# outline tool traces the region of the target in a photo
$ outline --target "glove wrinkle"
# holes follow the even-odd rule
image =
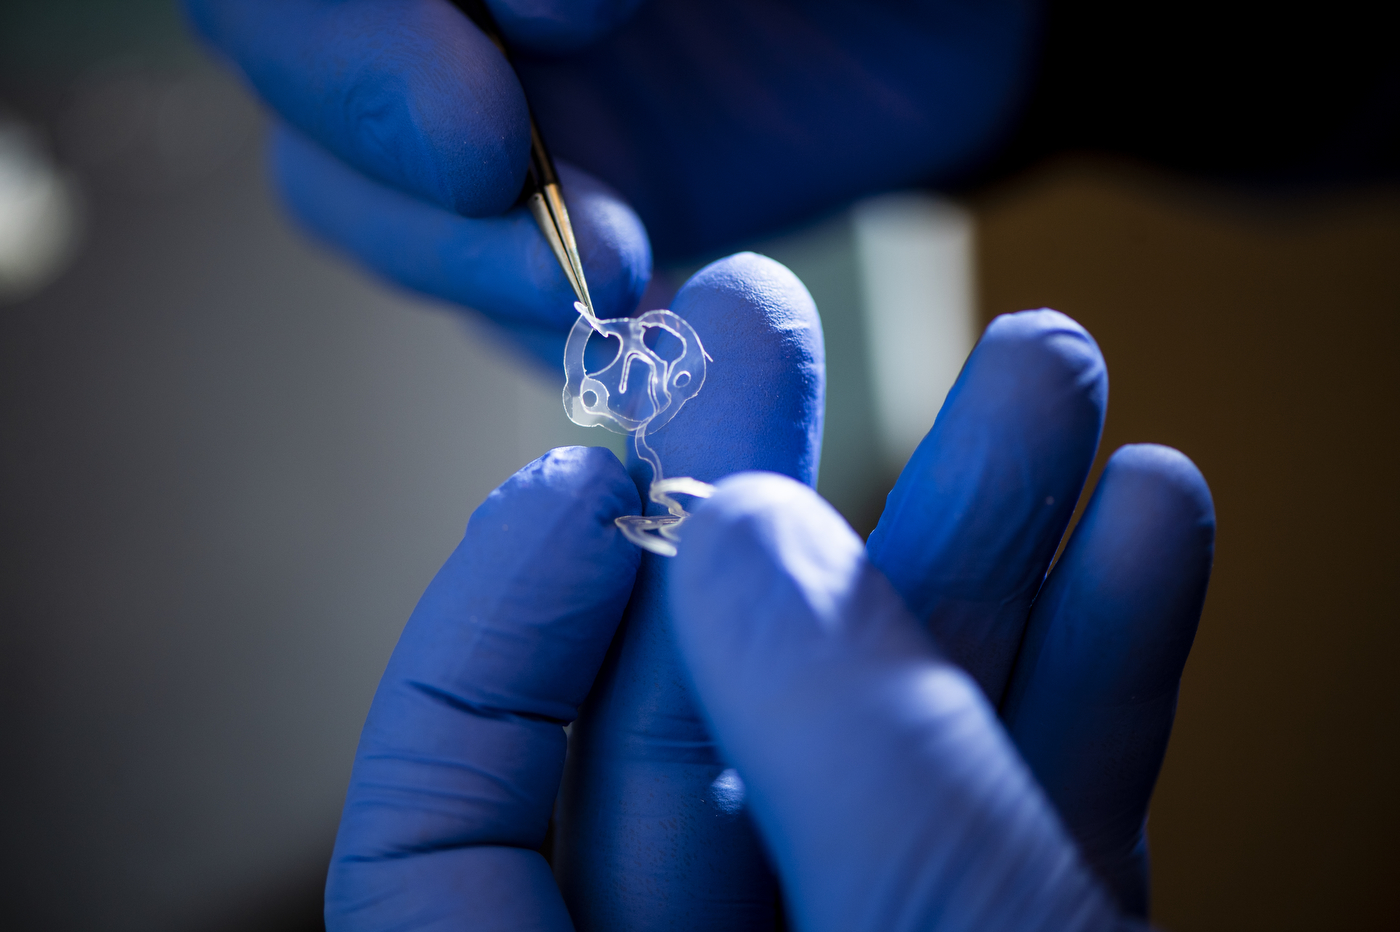
[[[573,719],[556,717],[524,710],[486,705],[466,699],[459,695],[424,682],[409,680],[406,685],[433,700],[457,711],[489,719],[517,719],[562,726],[569,724]]]

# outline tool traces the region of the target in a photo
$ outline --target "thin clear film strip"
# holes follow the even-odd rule
[[[696,331],[681,317],[668,310],[652,310],[634,318],[596,319],[581,302],[574,302],[580,316],[569,334],[564,355],[566,382],[563,394],[565,412],[573,422],[582,426],[597,426],[632,437],[638,456],[647,462],[653,472],[647,499],[665,508],[667,514],[622,516],[614,520],[628,540],[651,552],[670,557],[676,555],[680,528],[689,515],[678,497],[709,498],[715,487],[690,477],[665,477],[659,456],[645,440],[670,422],[686,402],[698,394],[705,380],[708,356]],[[590,372],[587,367],[588,344],[595,334],[603,340],[610,357],[606,364]]]

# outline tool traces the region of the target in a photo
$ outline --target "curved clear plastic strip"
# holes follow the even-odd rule
[[[580,315],[566,341],[564,364],[566,379],[562,400],[569,419],[582,426],[596,426],[632,436],[638,454],[653,470],[647,499],[668,509],[666,515],[618,517],[616,523],[628,540],[652,552],[667,556],[675,556],[680,526],[689,515],[674,495],[708,498],[714,487],[690,477],[665,478],[658,455],[646,442],[646,435],[664,427],[703,386],[708,358],[697,332],[681,317],[668,310],[653,310],[633,318],[596,319],[580,301],[574,304]],[[588,344],[595,334],[607,341],[618,341],[613,356],[606,365],[590,373],[585,362]],[[646,342],[652,330],[661,330],[678,340],[681,350],[669,360]]]

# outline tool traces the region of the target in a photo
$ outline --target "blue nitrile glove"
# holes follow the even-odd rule
[[[933,428],[903,473],[867,549],[816,495],[785,478],[754,474],[727,480],[715,498],[697,508],[672,574],[674,631],[710,728],[780,873],[798,929],[1107,929],[1147,911],[1145,813],[1169,734],[1180,676],[1201,610],[1213,552],[1214,514],[1207,486],[1189,459],[1166,447],[1131,446],[1114,454],[1065,553],[1041,585],[1097,446],[1106,391],[1103,361],[1088,334],[1062,315],[1040,310],[995,320],[968,361]]]
[[[882,531],[887,572],[903,567],[907,601],[922,560],[932,628],[950,632],[948,656],[1015,656],[1029,615],[1029,632],[1011,678],[1010,732],[1080,850],[1081,863],[980,699],[918,636],[907,660],[953,683],[985,769],[956,762],[954,787],[971,796],[897,792],[900,780],[948,776],[904,745],[879,716],[856,723],[793,694],[787,712],[820,724],[790,732],[813,742],[800,754],[771,734],[770,771],[794,770],[794,799],[827,793],[809,816],[842,832],[869,816],[942,820],[969,798],[987,803],[945,841],[926,836],[928,862],[895,847],[881,825],[841,840],[829,871],[850,871],[846,855],[889,868],[888,897],[804,906],[812,864],[785,860],[808,849],[774,829],[761,792],[767,773],[708,736],[677,654],[664,591],[676,563],[645,555],[624,624],[599,672],[600,659],[627,598],[638,556],[616,537],[609,516],[636,512],[639,503],[607,453],[559,450],[511,481],[475,515],[465,543],[427,593],[397,649],[365,730],[327,889],[331,928],[436,927],[469,921],[486,928],[568,928],[570,911],[578,929],[768,929],[773,925],[776,885],[748,815],[757,815],[801,923],[812,922],[808,909],[876,910],[960,891],[1028,894],[1035,916],[1056,920],[1056,904],[1113,914],[1080,863],[1096,871],[1131,914],[1143,910],[1142,822],[1209,568],[1212,522],[1205,484],[1184,457],[1161,448],[1133,447],[1115,456],[1079,529],[1032,611],[1020,588],[1041,572],[1066,517],[1052,491],[1073,500],[1097,438],[1104,395],[1102,360],[1088,335],[1061,314],[1034,312],[1001,318],[988,330],[896,495]],[[674,306],[699,330],[714,358],[704,390],[654,441],[670,474],[710,479],[751,465],[813,479],[822,387],[820,336],[809,297],[787,270],[759,256],[738,256],[704,269],[679,295]],[[775,561],[734,544],[724,572],[700,586],[684,577],[677,602],[683,627],[718,623],[703,601],[728,592],[759,616],[771,606]],[[562,900],[538,854],[561,768],[561,723],[573,717],[592,681],[570,752],[554,853]],[[691,662],[721,743],[787,724],[755,706],[735,723],[716,712],[691,633]],[[954,898],[943,915],[954,928],[986,904]],[[822,753],[838,755],[839,773],[811,781]],[[796,520],[830,521],[810,499]],[[910,866],[920,871],[917,892],[898,886]],[[778,654],[768,668],[777,682],[791,672]],[[832,678],[833,702],[853,700]],[[980,639],[972,623],[980,603],[985,621]],[[1061,872],[1034,882],[1049,861]],[[885,755],[867,756],[867,738]]]
[[[505,484],[473,515],[465,540],[426,592],[397,647],[374,702],[360,745],[327,885],[327,926],[336,929],[440,928],[569,929],[569,908],[579,929],[770,928],[777,890],[750,823],[733,797],[710,791],[725,768],[703,729],[668,634],[664,578],[668,559],[640,552],[620,536],[611,518],[640,512],[637,490],[608,451],[578,448],[550,453]],[[745,253],[713,264],[690,279],[671,306],[698,331],[711,358],[703,390],[651,440],[668,475],[710,480],[752,467],[816,481],[824,381],[821,330],[811,298],[791,272],[767,258]],[[589,694],[574,730],[567,792],[563,796],[554,852],[563,898],[540,854],[564,759],[563,723],[573,719]],[[650,478],[648,467],[633,460],[628,466],[643,488]],[[620,618],[624,627],[603,660]]]
[[[1130,448],[1113,459],[1080,532],[1048,587],[1039,590],[1096,452],[1106,400],[1106,372],[1098,347],[1081,327],[1057,312],[1037,311],[1001,317],[989,327],[952,390],[937,423],[904,472],[870,546],[871,557],[956,663],[972,671],[997,706],[1007,692],[1007,725],[1090,870],[1127,915],[1146,915],[1147,881],[1143,823],[1170,729],[1176,690],[1201,608],[1212,555],[1213,521],[1208,491],[1193,466],[1178,454],[1158,448]],[[675,662],[672,626],[655,596],[671,563],[647,557],[624,628],[577,725],[561,802],[555,869],[580,929],[766,929],[772,926],[772,884],[760,853],[744,833],[744,781],[713,747]],[[691,289],[730,264],[747,278],[751,294],[782,294],[778,286],[755,286],[763,266],[744,268],[735,259],[698,276]],[[769,369],[753,367],[751,397],[784,397]],[[749,407],[791,430],[793,416],[769,405]],[[673,442],[693,444],[691,427],[678,423]],[[729,577],[715,577],[707,585],[725,589]],[[725,312],[742,322],[743,304]]]
[[[520,191],[530,148],[524,89],[561,171],[589,282],[600,316],[631,313],[651,275],[647,233],[622,199],[636,207],[664,258],[688,257],[797,222],[868,192],[938,181],[976,164],[997,141],[1018,108],[1033,56],[1037,0],[901,3],[774,0],[598,0],[488,0],[516,55],[517,73],[449,0],[184,0],[192,24],[295,130],[282,129],[272,150],[277,182],[293,210],[309,228],[386,277],[420,291],[478,308],[499,321],[528,328],[534,346],[560,344],[573,315],[569,286],[522,208],[502,217]]]
[[[1107,371],[1098,347],[1084,329],[1060,313],[1044,310],[1001,316],[988,327],[946,399],[934,426],[902,472],[867,548],[871,562],[885,574],[915,616],[925,622],[946,656],[972,674],[1002,719],[1088,860],[1127,911],[1144,916],[1147,908],[1146,810],[1169,738],[1179,681],[1200,614],[1213,554],[1214,517],[1208,489],[1194,467],[1178,454],[1151,448],[1124,448],[1110,460],[1088,514],[1048,582],[1041,586],[1096,453],[1107,400]]]
[[[1140,926],[1117,906],[1080,854],[976,682],[941,651],[839,516],[810,490],[784,477],[753,472],[722,481],[718,494],[698,509],[671,577],[676,637],[713,735],[743,781],[746,804],[778,869],[793,926],[806,932],[977,930],[1013,932],[1127,929]],[[1085,670],[1086,644],[1133,640],[1137,614],[1155,615],[1154,594],[1176,605],[1199,594],[1199,567],[1209,543],[1210,507],[1200,476],[1183,456],[1163,447],[1138,447],[1122,452],[1050,585],[1057,591],[1031,626],[1044,625],[1057,647],[1039,651],[1035,664],[1070,687],[1037,722],[1040,742],[1074,744],[1079,732],[1126,723],[1133,699],[1113,687],[1144,673],[1142,659],[1124,669]],[[1087,749],[1098,781],[1112,783],[1113,751],[1101,746]],[[1170,576],[1150,562],[1165,558]]]

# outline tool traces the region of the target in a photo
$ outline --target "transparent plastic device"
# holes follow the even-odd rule
[[[598,319],[581,303],[574,302],[580,315],[567,338],[564,356],[566,381],[563,396],[565,410],[571,421],[582,426],[597,426],[632,437],[638,454],[653,470],[648,499],[667,509],[667,515],[618,517],[614,521],[628,540],[649,551],[670,557],[676,554],[680,526],[689,515],[675,495],[708,498],[715,487],[689,477],[665,478],[658,455],[646,442],[646,436],[663,428],[704,385],[708,357],[696,331],[682,318],[668,310],[653,310],[634,318]],[[595,371],[587,371],[585,358],[589,340],[594,334],[621,343],[611,361]],[[668,359],[655,348],[666,346]]]

